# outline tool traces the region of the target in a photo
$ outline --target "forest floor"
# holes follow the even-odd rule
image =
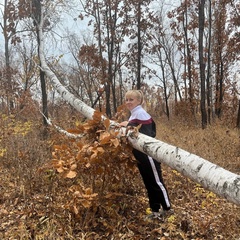
[[[168,189],[174,213],[161,221],[150,221],[145,219],[148,203],[144,186],[137,170],[133,167],[130,174],[120,164],[118,171],[115,175],[122,176],[112,182],[110,177],[104,175],[105,180],[104,184],[105,189],[112,189],[106,194],[96,194],[85,187],[85,198],[81,203],[82,208],[78,208],[72,197],[73,187],[81,185],[81,179],[88,178],[96,185],[102,182],[100,188],[103,188],[103,180],[83,172],[79,178],[68,179],[60,177],[54,169],[43,167],[52,160],[53,145],[57,144],[63,140],[52,128],[46,136],[40,123],[36,124],[32,121],[18,119],[14,116],[2,116],[0,124],[1,129],[0,150],[0,239],[79,239],[88,240],[97,239],[134,240],[147,239],[151,240],[184,239],[194,240],[207,239],[211,240],[215,239],[240,240],[240,207],[216,195],[167,166],[162,164],[164,180]],[[219,123],[204,130],[179,122],[173,122],[160,119],[155,119],[157,123],[157,138],[160,140],[195,154],[232,172],[240,175],[240,137],[239,130],[225,127]]]

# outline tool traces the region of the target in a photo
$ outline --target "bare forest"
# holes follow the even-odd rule
[[[123,0],[54,1],[44,0],[1,0],[0,5],[1,12],[0,25],[2,30],[0,34],[0,227],[0,239],[73,239],[160,240],[240,239],[240,207],[239,203],[240,173],[240,78],[239,70],[240,42],[240,6],[238,1],[185,0],[181,1]],[[140,89],[144,92],[147,109],[157,124],[157,140],[188,152],[206,160],[234,176],[234,181],[230,184],[227,179],[222,186],[200,178],[197,174],[190,179],[191,169],[184,168],[184,162],[178,171],[164,159],[158,159],[162,164],[164,179],[167,185],[174,212],[162,221],[146,221],[148,202],[145,189],[132,154],[132,143],[128,135],[120,135],[118,123],[129,118],[124,105],[124,93],[130,89]],[[131,134],[139,137],[137,127]]]

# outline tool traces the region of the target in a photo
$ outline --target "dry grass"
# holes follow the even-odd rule
[[[233,128],[226,127],[220,122],[216,123],[212,126],[208,126],[204,131],[200,127],[196,127],[184,125],[180,122],[176,121],[172,122],[162,120],[164,121],[158,121],[158,130],[157,137],[161,140],[172,145],[177,146],[187,151],[197,155],[211,162],[227,169],[235,173],[240,174],[240,130]]]
[[[36,116],[30,116],[33,120],[28,128],[25,120],[13,117],[1,119],[0,193],[0,239],[89,239],[129,239],[133,240],[146,239],[152,240],[159,239],[224,239],[235,240],[240,239],[240,207],[228,202],[224,199],[220,198],[166,166],[163,166],[163,172],[175,212],[172,216],[162,223],[144,221],[145,210],[148,206],[144,188],[138,172],[134,175],[130,175],[120,166],[119,171],[123,178],[114,186],[117,193],[111,200],[103,197],[91,207],[82,210],[76,215],[69,204],[71,197],[69,189],[73,184],[78,184],[79,179],[62,179],[51,169],[39,171],[41,167],[51,159],[52,145],[62,141],[61,137],[54,132],[50,130],[47,137],[45,132],[36,121]],[[178,122],[168,122],[160,118],[157,122],[159,139],[188,151],[194,153],[235,173],[240,174],[240,162],[239,131],[227,128],[218,123],[204,130],[194,127],[189,127]],[[112,183],[108,182],[109,188],[113,189]],[[88,174],[81,177],[89,178]]]

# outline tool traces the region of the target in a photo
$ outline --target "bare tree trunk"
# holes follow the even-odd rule
[[[196,155],[190,153],[179,148],[175,146],[170,145],[161,141],[147,136],[140,133],[137,138],[128,138],[133,147],[149,155],[158,161],[164,163],[170,167],[176,170],[187,177],[200,184],[205,188],[219,195],[236,204],[240,205],[240,175],[235,174],[220,167]]]
[[[48,109],[47,96],[46,83],[45,78],[45,74],[41,67],[40,66],[40,79],[42,94],[42,110],[44,115],[43,118],[43,123],[46,127],[48,124],[45,118],[48,118]],[[39,25],[39,24],[42,20],[42,9],[40,0],[33,0],[33,18],[34,24],[36,28],[37,37],[38,49],[38,55],[40,55],[40,38],[38,29]],[[40,65],[41,66],[41,62]]]
[[[237,125],[236,123],[237,128],[239,128],[240,130],[240,98],[238,101],[238,110],[237,121]]]
[[[165,104],[166,110],[166,114],[169,121],[170,118],[170,114],[168,102],[167,86],[166,81],[165,72],[164,68],[165,69],[164,61],[162,57],[161,51],[159,51],[159,60],[161,69],[162,77],[163,86],[164,90],[163,89],[164,95]]]
[[[216,76],[215,105],[215,113],[218,118],[221,118],[222,114],[222,109],[224,94],[224,75],[226,75],[226,72],[228,68],[228,65],[226,59],[226,51],[224,50],[227,37],[226,36],[227,33],[225,27],[227,15],[226,13],[227,11],[227,5],[225,1],[218,1],[214,3],[217,5],[218,9],[215,10],[215,18],[219,18],[215,22],[215,28],[214,37],[215,41],[214,48],[214,54],[213,58],[216,65]]]
[[[205,103],[206,103],[205,88],[205,66],[203,54],[203,42],[204,24],[205,19],[204,14],[204,12],[205,0],[201,0],[199,3],[199,56],[200,70],[201,88],[201,105],[202,123],[202,129],[205,129],[207,124],[207,115]]]
[[[14,107],[13,98],[13,89],[12,74],[12,70],[10,64],[9,44],[10,38],[8,30],[8,23],[7,25],[8,17],[8,13],[7,15],[8,8],[7,10],[8,1],[6,0],[4,2],[4,15],[3,20],[4,22],[2,27],[3,31],[4,39],[5,60],[5,67],[6,75],[5,73],[6,78],[5,87],[7,98],[7,107],[9,112],[11,112]]]
[[[182,101],[182,97],[180,88],[177,80],[176,73],[176,69],[174,67],[174,56],[173,56],[171,47],[167,47],[168,45],[169,39],[165,39],[164,35],[162,38],[163,44],[163,49],[165,53],[167,61],[171,70],[172,77],[176,91],[176,95],[178,96],[180,101]],[[186,83],[185,79],[184,82]]]
[[[183,24],[184,33],[186,48],[186,55],[187,73],[189,84],[189,89],[188,94],[189,100],[191,107],[192,113],[194,113],[193,106],[192,107],[193,97],[193,88],[192,71],[192,58],[191,51],[188,40],[188,29],[187,31],[188,25],[188,11],[186,3],[185,4],[185,11],[183,14],[184,19]]]
[[[141,33],[141,15],[142,15],[141,11],[141,7],[142,1],[139,1],[138,4],[137,21],[137,43],[138,41],[137,47],[138,51],[137,49],[137,89],[140,89],[141,87],[141,66],[142,50]]]
[[[222,111],[223,93],[223,65],[221,53],[220,52],[220,57],[221,61],[220,62],[217,66],[217,75],[216,92],[216,97],[215,112],[218,118],[221,118],[222,112]]]
[[[210,83],[211,73],[211,48],[212,24],[212,18],[211,14],[212,14],[211,0],[209,0],[209,10],[208,14],[209,18],[208,22],[209,24],[209,34],[208,45],[207,68],[207,75],[206,79],[207,91],[206,97],[207,95],[207,112],[208,124],[211,124],[212,109],[211,105],[212,106],[211,98],[212,94],[212,87]]]

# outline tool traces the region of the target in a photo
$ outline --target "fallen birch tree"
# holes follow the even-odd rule
[[[177,147],[139,133],[137,137],[130,134],[128,136],[129,142],[131,143],[132,147],[146,153],[160,162],[164,163],[180,173],[203,186],[205,188],[211,191],[233,203],[240,205],[240,176],[224,169],[196,155],[192,154]],[[60,82],[56,76],[47,65],[44,55],[44,41],[42,27],[44,19],[42,17],[39,27],[39,35],[40,39],[39,54],[42,69],[51,82],[52,86],[56,89],[63,99],[67,101],[72,106],[84,116],[88,119],[92,119],[94,114],[95,110],[90,107],[70,93]],[[111,124],[116,125],[118,123],[111,122]],[[107,118],[102,116],[103,120]]]

